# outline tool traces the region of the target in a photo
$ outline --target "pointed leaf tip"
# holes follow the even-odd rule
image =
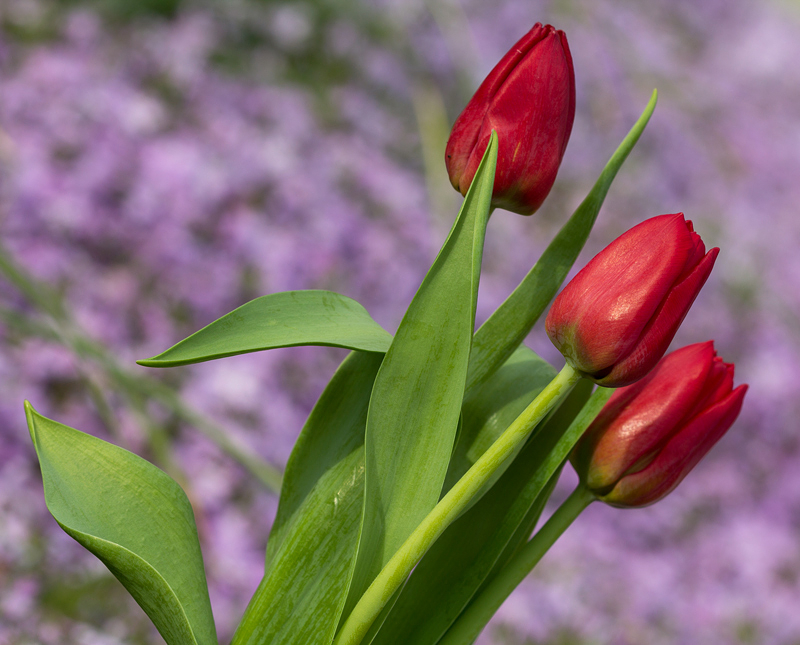
[[[254,299],[206,326],[164,352],[151,358],[138,360],[137,364],[146,367],[173,367],[275,348],[308,345],[332,346],[369,352],[384,353],[388,348],[393,337],[374,321],[364,307],[354,300],[338,293],[321,290],[278,292]]]
[[[31,435],[41,468],[47,507],[60,526],[72,537],[101,560],[122,583],[152,620],[168,645],[217,645],[217,640],[193,513],[185,494],[174,480],[150,463],[123,449],[42,416],[26,400],[25,409]]]

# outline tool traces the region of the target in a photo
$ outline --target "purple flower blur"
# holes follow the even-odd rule
[[[646,212],[689,210],[708,245],[727,249],[676,337],[678,346],[709,336],[752,389],[737,425],[671,497],[648,509],[622,514],[590,507],[503,608],[481,643],[595,639],[616,643],[792,642],[800,638],[796,508],[800,505],[800,472],[794,419],[800,414],[795,368],[800,360],[800,283],[797,132],[800,40],[796,16],[777,4],[713,1],[652,3],[480,1],[464,5],[464,22],[459,29],[402,0],[358,5],[358,14],[334,14],[324,26],[314,14],[280,2],[263,22],[270,30],[263,42],[284,41],[298,52],[320,46],[354,80],[313,96],[303,86],[283,80],[295,70],[265,44],[251,66],[273,83],[221,73],[207,62],[225,46],[220,33],[240,29],[233,14],[195,9],[189,0],[173,22],[151,20],[111,28],[90,11],[78,9],[48,28],[49,0],[10,0],[0,3],[0,21],[28,39],[0,30],[0,235],[20,263],[62,292],[79,323],[126,362],[159,350],[252,296],[288,288],[326,287],[362,301],[379,321],[392,330],[439,242],[425,202],[410,88],[434,81],[454,117],[470,96],[459,94],[453,79],[468,76],[474,88],[508,48],[508,36],[540,19],[567,31],[578,76],[575,129],[552,192],[536,219],[493,218],[487,238],[478,317],[483,319],[508,294],[589,187],[654,86],[670,90],[636,151],[615,181],[587,249],[587,259]],[[102,586],[107,574],[55,527],[36,491],[38,475],[20,415],[23,395],[66,422],[103,436],[109,432],[90,399],[86,380],[104,377],[53,340],[31,335],[4,315],[0,331],[0,640],[89,645],[153,641],[133,606],[55,622],[45,604],[57,596],[59,578],[83,588],[83,598],[123,598]],[[199,434],[156,408],[157,425],[173,434],[175,465],[186,474],[199,519],[220,636],[229,633],[258,579],[274,499]],[[282,466],[310,404],[342,354],[313,347],[255,355],[166,375],[192,403],[260,455]],[[119,443],[136,450],[148,449],[142,422],[112,395]],[[16,290],[0,279],[0,311],[40,316]],[[559,359],[546,339],[535,334],[529,341],[546,358]],[[376,32],[411,45],[405,53],[371,39]],[[325,127],[314,108],[326,104]],[[246,542],[231,533],[246,525]],[[371,20],[382,29],[360,29]]]

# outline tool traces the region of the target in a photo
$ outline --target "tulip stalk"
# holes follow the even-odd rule
[[[430,547],[446,529],[466,508],[499,467],[528,436],[538,423],[561,402],[583,376],[567,364],[559,373],[486,451],[440,501],[418,526],[383,568],[356,605],[337,636],[335,645],[358,645],[362,640],[381,611]]]
[[[540,561],[545,554],[579,515],[596,499],[594,495],[582,482],[540,529],[491,581],[463,612],[441,640],[438,645],[471,645],[490,619],[506,599]]]

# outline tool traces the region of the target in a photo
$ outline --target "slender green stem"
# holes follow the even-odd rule
[[[555,542],[588,505],[596,498],[583,484],[579,484],[570,496],[556,511],[538,532],[507,564],[463,612],[437,645],[469,645],[473,643],[489,620],[510,594],[531,571]]]
[[[491,446],[441,500],[419,525],[384,567],[361,598],[346,621],[335,641],[336,645],[358,645],[382,609],[432,544],[468,505],[495,471],[512,453],[551,409],[555,407],[582,376],[567,364],[553,380]]]
[[[47,314],[57,321],[63,321],[68,317],[59,294],[48,285],[27,274],[23,268],[15,263],[4,247],[0,247],[0,273],[14,286],[33,304],[41,311]]]

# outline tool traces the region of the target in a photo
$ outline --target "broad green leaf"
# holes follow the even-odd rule
[[[25,407],[30,432],[41,467],[46,503],[51,514],[67,533],[99,558],[122,583],[149,616],[168,645],[216,645],[217,641],[193,512],[184,492],[168,475],[143,459],[125,450],[41,416],[26,402]]]
[[[316,404],[296,443],[287,465],[278,512],[268,541],[265,576],[252,599],[233,640],[234,645],[279,644],[326,645],[332,641],[346,595],[353,569],[363,506],[364,435],[370,394],[382,358],[381,354],[354,352],[345,359]]]
[[[538,518],[560,470],[560,461],[555,470],[542,466],[547,463],[547,456],[588,397],[592,383],[587,382],[589,387],[579,384],[551,417],[542,424],[497,482],[483,497],[447,529],[416,567],[373,645],[433,645],[442,636],[490,574],[500,558],[507,558],[506,549],[517,547],[515,540]],[[520,359],[518,351],[475,396],[472,409],[484,411],[480,418],[491,434],[505,429],[542,388],[547,371],[540,368],[543,361],[527,350]],[[526,382],[528,393],[499,401],[494,413],[490,413],[496,392],[505,385],[513,387],[515,378]],[[470,421],[468,416],[465,420],[465,431]],[[476,450],[475,460],[483,453]],[[530,368],[529,374],[524,374],[524,367]],[[531,530],[521,539],[528,539]]]
[[[371,397],[366,431],[365,506],[356,570],[344,614],[345,618],[375,576],[438,501],[452,451],[463,397],[473,333],[478,285],[486,224],[488,219],[497,152],[497,136],[493,135],[460,212],[442,248],[409,307],[379,370]]]
[[[612,156],[590,192],[545,251],[538,261],[514,291],[478,330],[475,335],[467,387],[468,391],[485,380],[504,363],[525,338],[556,293],[566,277],[583,247],[593,226],[602,204],[614,178],[641,135],[655,107],[657,96],[655,91],[641,116]]]
[[[278,511],[272,526],[267,547],[267,567],[281,544],[286,526],[292,522],[301,506],[316,487],[315,494],[319,494],[319,480],[355,451],[363,448],[368,405],[375,378],[383,358],[379,353],[353,352],[344,359],[312,410],[295,444],[286,466],[282,487]],[[338,491],[332,491],[331,500],[335,499]]]
[[[282,347],[305,345],[333,346],[369,352],[386,352],[391,341],[391,335],[379,326],[358,302],[336,293],[318,290],[277,293],[257,298],[227,314],[155,357],[137,362],[141,365],[151,367],[170,367],[191,364],[246,353]]]

